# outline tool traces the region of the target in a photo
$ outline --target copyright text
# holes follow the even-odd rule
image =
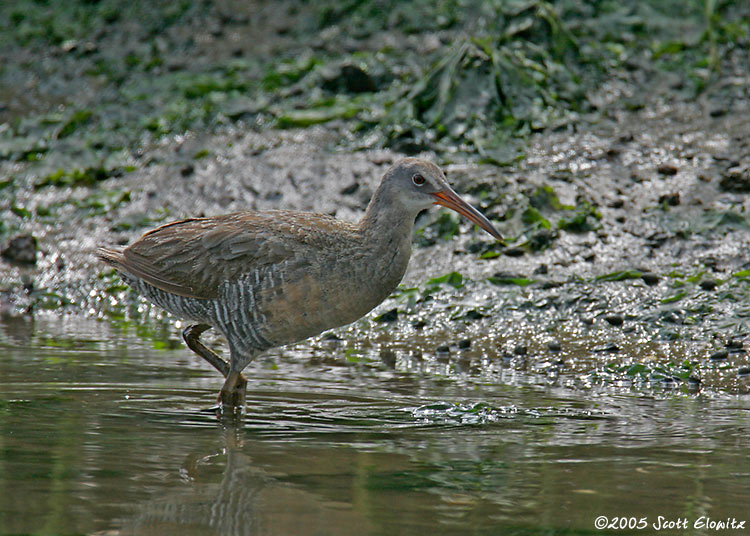
[[[692,521],[685,517],[678,517],[672,518],[659,515],[655,520],[647,517],[640,517],[598,516],[594,521],[595,529],[626,530],[651,529],[656,531],[695,528],[693,529],[723,530],[744,530],[746,526],[746,520],[740,520],[733,517],[717,519],[706,516],[702,516]]]

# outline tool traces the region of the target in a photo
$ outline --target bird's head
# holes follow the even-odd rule
[[[435,204],[444,206],[457,212],[486,231],[498,240],[503,240],[501,235],[484,215],[458,196],[447,182],[445,175],[439,167],[430,162],[415,158],[406,158],[398,161],[387,171],[383,182],[388,184],[395,196],[402,205],[416,213]]]

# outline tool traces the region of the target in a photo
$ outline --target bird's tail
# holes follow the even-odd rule
[[[123,263],[123,255],[122,251],[110,248],[101,247],[97,249],[96,254],[98,258],[107,264],[112,266],[117,269],[120,269]]]

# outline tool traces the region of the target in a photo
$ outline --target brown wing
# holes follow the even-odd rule
[[[150,231],[124,250],[118,268],[131,274],[160,289],[183,296],[204,299],[217,297],[221,283],[233,281],[264,266],[276,264],[303,254],[305,250],[325,248],[326,228],[340,228],[345,231],[354,229],[347,224],[326,216],[279,211],[260,213],[238,213],[215,217],[190,219],[170,223]]]

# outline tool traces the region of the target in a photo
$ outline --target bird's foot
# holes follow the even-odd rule
[[[219,407],[221,413],[243,413],[245,408],[246,398],[246,394],[247,378],[238,371],[230,371],[220,392],[218,398]]]

